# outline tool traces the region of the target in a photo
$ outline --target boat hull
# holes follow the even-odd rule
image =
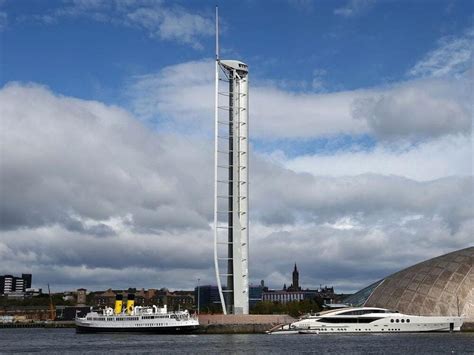
[[[193,332],[197,330],[198,326],[179,326],[162,327],[164,326],[156,327],[93,327],[76,325],[76,332],[79,333],[139,333],[162,334],[188,334]]]
[[[301,334],[322,334],[345,333],[404,333],[427,332],[448,332],[459,331],[464,321],[463,317],[451,316],[425,316],[401,314],[395,311],[372,307],[356,307],[352,308],[346,308],[322,312],[318,314],[305,317],[295,322],[277,328],[273,328],[271,333],[278,334],[279,332],[288,333],[291,331],[296,331]]]

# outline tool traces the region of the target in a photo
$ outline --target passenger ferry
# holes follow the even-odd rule
[[[133,295],[129,295],[126,309],[122,309],[122,296],[118,294],[115,304],[115,309],[108,307],[100,311],[92,311],[88,313],[83,317],[76,317],[75,321],[77,333],[92,332],[138,332],[161,333],[177,334],[178,333],[188,333],[198,328],[199,324],[198,318],[190,314],[187,310],[175,312],[168,312],[166,305],[161,308],[154,305],[150,307],[134,306]]]
[[[411,332],[430,332],[453,331],[459,331],[463,323],[463,318],[454,316],[422,316],[408,315],[387,309],[371,307],[359,307],[355,308],[346,308],[326,311],[313,315],[309,315],[295,322],[272,329],[269,334],[318,334],[341,333],[388,333]]]

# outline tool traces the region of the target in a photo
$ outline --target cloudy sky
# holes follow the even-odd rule
[[[474,4],[470,1],[309,0],[245,1],[220,2],[222,57],[244,60],[250,67],[251,178],[250,281],[255,284],[262,280],[275,289],[290,283],[292,266],[298,262],[302,287],[333,285],[339,293],[354,291],[413,263],[474,244],[473,139],[473,76]],[[36,288],[50,283],[54,290],[86,288],[167,287],[171,289],[193,288],[199,278],[202,284],[215,284],[212,255],[213,161],[213,104],[214,1],[88,0],[2,0],[0,10],[0,274],[31,272]]]

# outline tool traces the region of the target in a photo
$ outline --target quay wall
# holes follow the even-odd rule
[[[461,328],[461,331],[464,332],[474,332],[474,322],[468,321],[470,322],[464,322],[464,323]]]
[[[200,315],[199,318],[200,325],[198,333],[205,334],[231,334],[260,333],[264,333],[277,325],[290,323],[296,320],[288,315],[225,315],[219,314],[217,315]]]
[[[218,317],[209,318],[200,316],[200,326],[197,332],[199,334],[239,334],[264,333],[277,325],[292,322],[293,318],[286,316],[280,316],[276,317],[272,316],[263,316],[253,320],[254,322],[250,323],[251,319],[246,319],[240,316],[237,319],[227,318],[236,316],[228,316],[223,319]],[[58,321],[52,322],[29,322],[7,323],[0,323],[0,329],[3,328],[74,328],[75,326],[74,321]],[[465,322],[460,330],[463,332],[474,332],[474,322]]]
[[[4,323],[0,323],[0,328],[75,328],[75,324],[74,321],[37,321],[33,322],[18,322]]]

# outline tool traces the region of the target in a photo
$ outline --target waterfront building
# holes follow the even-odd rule
[[[202,285],[195,288],[194,293],[194,299],[196,303],[196,309],[198,308],[197,302],[199,302],[199,308],[201,312],[207,312],[211,310],[215,310],[217,307],[221,308],[221,303],[218,286],[212,285]]]
[[[5,306],[0,308],[0,316],[10,316],[14,317],[14,322],[39,321],[45,321],[51,319],[51,314],[49,306]]]
[[[104,292],[98,292],[94,294],[93,299],[94,304],[101,307],[114,307],[116,295],[121,294],[125,300],[129,294],[134,294],[134,304],[138,306],[147,306],[156,305],[161,307],[165,305],[171,310],[190,309],[194,307],[194,295],[192,291],[176,291],[172,292],[165,288],[159,290],[155,289],[150,289],[146,290],[144,289],[138,290],[129,288],[128,290],[115,290],[109,289]]]
[[[70,321],[74,320],[76,316],[83,316],[89,312],[90,310],[90,306],[56,306],[55,309],[56,316],[56,320],[63,321]]]
[[[2,295],[11,293],[12,291],[13,293],[14,285],[14,279],[12,275],[2,275],[4,276],[0,276],[0,292]]]
[[[193,292],[189,291],[174,291],[176,292],[168,293],[166,303],[170,311],[176,311],[186,309],[190,309],[194,308],[195,300],[195,296]]]
[[[284,303],[309,299],[317,301],[321,305],[334,303],[338,298],[334,292],[334,288],[326,286],[315,289],[303,289],[300,285],[298,268],[296,262],[292,274],[292,284],[288,287],[284,284],[282,290],[268,290],[268,288],[263,288],[261,294],[261,300],[266,301]],[[263,287],[263,280],[262,285]]]
[[[26,289],[31,288],[32,274],[22,274],[22,277],[16,277],[12,275],[0,275],[0,295],[9,295],[13,298],[23,297]]]
[[[70,291],[66,291],[62,293],[62,298],[63,300],[71,303],[75,303],[76,301],[77,296],[75,292]]]
[[[281,290],[277,291],[274,291],[262,292],[262,301],[268,301],[272,302],[285,303],[295,301],[301,301],[305,299],[305,295],[304,292],[300,291],[292,291]]]
[[[76,295],[76,302],[77,306],[83,306],[86,304],[87,290],[83,288],[81,288],[77,290]]]
[[[256,285],[250,285],[249,288],[249,306],[251,310],[258,302],[262,301],[262,298],[263,292],[268,291],[268,288],[264,286],[264,281],[262,280],[260,284],[261,285],[254,286]]]
[[[24,286],[25,290],[28,289],[30,289],[32,286],[32,274],[27,274],[23,273],[21,277],[24,282]]]
[[[262,292],[261,300],[266,301],[284,303],[295,301],[309,300],[313,300],[317,301],[321,305],[329,304],[333,303],[338,300],[338,296],[334,292],[334,288],[325,287],[323,288],[313,290],[309,289],[297,291],[281,290],[269,290]]]
[[[345,299],[345,303],[357,306],[378,307],[392,309],[408,314],[432,316],[457,316],[462,315],[466,317],[467,321],[474,322],[474,246],[427,260],[402,270],[374,283]]]
[[[34,297],[42,295],[42,289],[40,288],[27,288],[25,291],[25,296],[26,298],[30,297]]]
[[[109,289],[104,292],[96,293],[94,296],[94,304],[98,306],[102,306],[113,307],[115,302],[116,293],[110,289]]]

